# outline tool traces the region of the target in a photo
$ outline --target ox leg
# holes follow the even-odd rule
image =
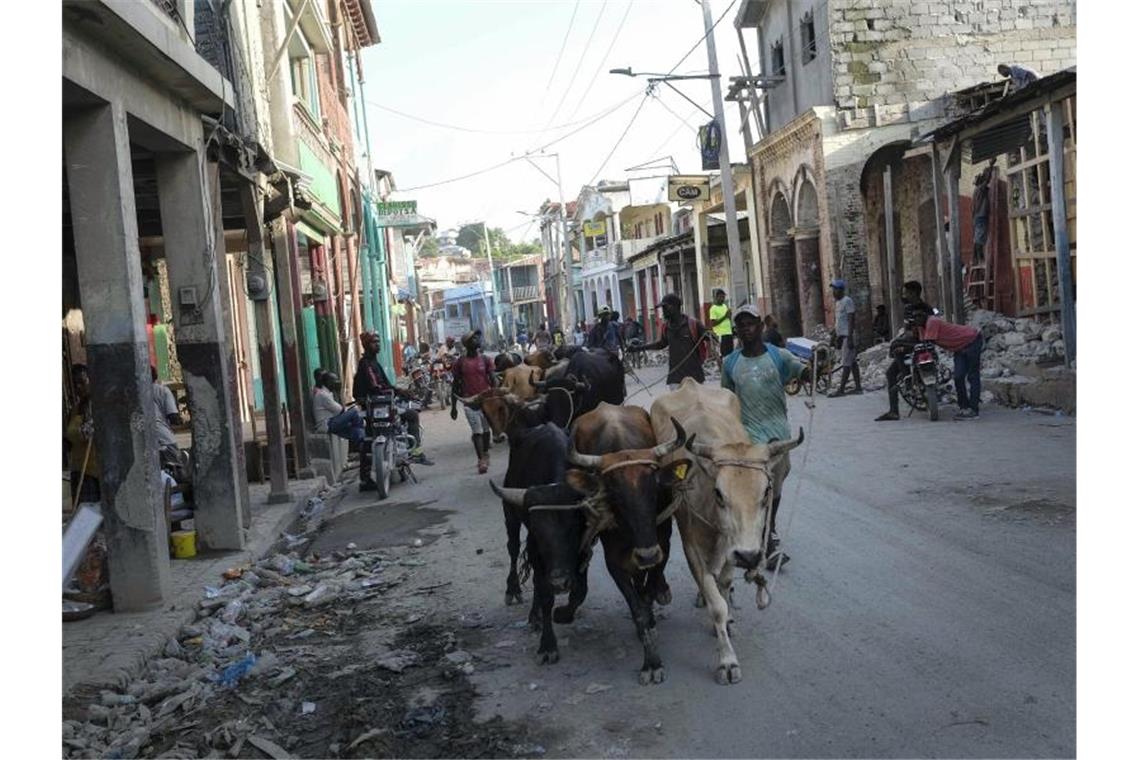
[[[507,542],[510,564],[505,597],[505,605],[522,604],[522,592],[519,580],[517,567],[520,547],[521,520],[515,515],[510,507],[504,504],[504,517],[507,534]]]
[[[665,570],[669,558],[672,529],[672,521],[670,520],[657,527],[657,538],[663,552],[663,558],[660,564],[652,569],[649,574],[648,589],[651,596],[659,605],[664,606],[670,604],[672,600],[671,590],[665,578]]]
[[[646,685],[652,683],[663,683],[665,676],[663,665],[657,649],[657,634],[651,601],[648,596],[638,593],[634,580],[622,567],[622,556],[629,552],[616,551],[606,546],[605,556],[608,571],[628,604],[636,627],[639,639],[643,645],[644,653],[643,665],[639,674],[639,683]]]
[[[683,548],[692,574],[700,590],[700,595],[706,602],[717,638],[718,664],[716,679],[722,685],[739,682],[742,676],[737,657],[728,634],[729,612],[728,604],[722,595],[719,580],[709,569],[697,550],[688,543],[683,541]]]
[[[547,572],[540,558],[532,557],[534,596],[534,608],[541,613],[541,630],[540,645],[535,659],[538,665],[557,663],[559,659],[559,653],[557,639],[553,631],[552,618],[552,610],[555,597],[552,589],[547,580]]]
[[[576,576],[570,592],[567,604],[555,608],[553,612],[554,623],[565,624],[571,623],[577,610],[583,603],[588,591],[587,570],[582,570]]]

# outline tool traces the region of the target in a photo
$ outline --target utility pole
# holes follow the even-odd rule
[[[571,333],[574,320],[569,319],[571,312],[569,300],[572,291],[571,274],[571,247],[568,234],[567,211],[563,193],[562,178],[560,167],[560,158],[559,154],[554,154],[556,161],[556,173],[559,197],[561,225],[564,250],[561,262],[562,285],[561,292],[559,293],[562,327],[565,336],[569,325],[571,325]]]
[[[708,0],[701,0],[703,14],[713,99],[714,117],[721,134],[719,156],[726,221],[726,229],[729,252],[729,262],[733,296],[732,301],[736,307],[749,301],[736,214],[735,192],[728,146],[728,131],[726,126],[711,11]],[[699,294],[696,300],[700,303],[705,294]],[[698,257],[704,256],[702,251],[695,251]]]
[[[490,304],[490,310],[489,315],[493,314],[498,331],[500,339],[504,339],[504,335],[501,315],[497,307],[497,300],[495,297],[495,285],[494,268],[490,246],[487,222],[484,219],[483,223],[485,248],[489,269],[489,275],[491,287]]]

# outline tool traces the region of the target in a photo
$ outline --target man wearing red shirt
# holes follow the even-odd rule
[[[466,334],[461,340],[467,352],[452,365],[453,381],[451,415],[452,420],[457,419],[457,406],[460,397],[476,395],[494,386],[494,368],[491,359],[482,353],[482,333],[480,329]],[[472,442],[477,455],[477,469],[480,474],[486,473],[489,467],[490,427],[481,410],[474,410],[464,405],[464,413],[472,432]]]
[[[980,330],[972,326],[954,324],[920,311],[916,319],[921,337],[954,354],[954,379],[959,409],[954,418],[958,420],[978,418],[981,388],[980,366],[984,340]],[[968,396],[966,389],[966,380],[970,386]]]

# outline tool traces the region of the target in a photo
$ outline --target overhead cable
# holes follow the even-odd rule
[[[554,110],[551,114],[550,123],[556,118],[559,112],[575,82],[581,66],[588,52],[605,11],[608,0],[603,0],[599,12],[582,51],[575,66],[570,79],[564,88],[560,99]]]

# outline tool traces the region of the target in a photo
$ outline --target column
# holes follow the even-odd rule
[[[285,453],[283,421],[279,412],[282,405],[279,390],[276,346],[274,338],[273,317],[269,295],[272,277],[265,264],[269,256],[264,240],[263,203],[259,194],[250,185],[243,185],[241,191],[249,254],[249,266],[247,276],[247,289],[253,302],[265,413],[270,484],[268,504],[283,503],[290,501]]]
[[[949,205],[949,251],[948,271],[949,293],[951,300],[953,321],[960,324],[965,321],[964,298],[962,278],[961,243],[959,183],[961,172],[961,159],[960,146],[955,146],[949,157],[949,165],[946,171],[946,193]]]
[[[1056,252],[1058,283],[1060,290],[1062,332],[1065,345],[1065,363],[1068,368],[1076,357],[1076,327],[1075,300],[1070,257],[1070,245],[1067,226],[1063,144],[1063,102],[1055,101],[1046,105],[1048,147],[1051,194],[1050,202],[1054,229],[1054,243]]]
[[[883,187],[883,207],[885,230],[885,239],[887,266],[887,293],[886,298],[890,315],[891,327],[892,334],[902,326],[901,304],[899,295],[901,286],[896,257],[900,254],[895,249],[894,211],[893,196],[892,169],[889,164],[884,168],[882,177]]]
[[[746,187],[746,207],[749,224],[749,253],[751,261],[751,271],[756,295],[754,303],[759,304],[764,303],[768,289],[762,266],[760,247],[761,231],[760,216],[757,210],[756,199],[752,182],[750,181]],[[750,163],[750,174],[752,168]]]
[[[691,294],[685,299],[687,310],[704,325],[706,321],[705,300],[711,297],[708,287],[710,276],[709,268],[708,221],[707,215],[702,212],[697,214],[693,228],[694,236],[694,264],[696,272],[696,293]],[[686,277],[682,276],[683,282]]]
[[[207,185],[204,151],[157,154],[155,163],[169,285],[174,298],[174,331],[189,401],[193,448],[193,477],[196,529],[200,543],[211,549],[242,549],[244,545],[239,495],[246,473],[238,471],[233,432],[232,388],[227,380],[226,351],[221,283],[216,271],[217,246],[225,244],[221,238],[213,239],[216,226],[211,210],[209,197],[220,197],[220,184]]]
[[[949,245],[946,238],[944,228],[945,219],[943,211],[946,206],[943,190],[943,181],[941,169],[941,156],[937,142],[932,142],[931,163],[932,179],[935,210],[936,238],[939,279],[939,301],[944,311],[949,312],[951,300],[949,289],[950,282],[947,263],[950,259],[948,250]],[[898,293],[894,293],[887,296],[892,300],[898,298]]]
[[[297,272],[295,233],[286,219],[279,217],[271,225],[274,270],[280,321],[281,346],[286,384],[287,401],[294,455],[298,478],[313,478],[308,445],[309,432],[306,424],[304,382],[301,359],[303,347],[300,337],[303,333],[300,314],[299,284],[295,280]]]
[[[641,291],[645,278],[646,270],[642,270],[634,273],[634,285],[633,289],[634,295],[634,318],[645,326],[644,319],[644,307],[642,302]]]
[[[130,148],[126,113],[119,104],[105,104],[70,116],[64,120],[64,150],[76,252],[80,297],[83,306],[95,430],[94,441],[102,461],[100,481],[112,597],[116,612],[142,611],[163,603],[169,588],[169,554],[156,440],[152,419],[153,406]]]
[[[817,325],[824,324],[823,292],[822,271],[819,254],[819,227],[794,230],[794,249],[798,274],[800,311],[804,333],[808,333]]]

